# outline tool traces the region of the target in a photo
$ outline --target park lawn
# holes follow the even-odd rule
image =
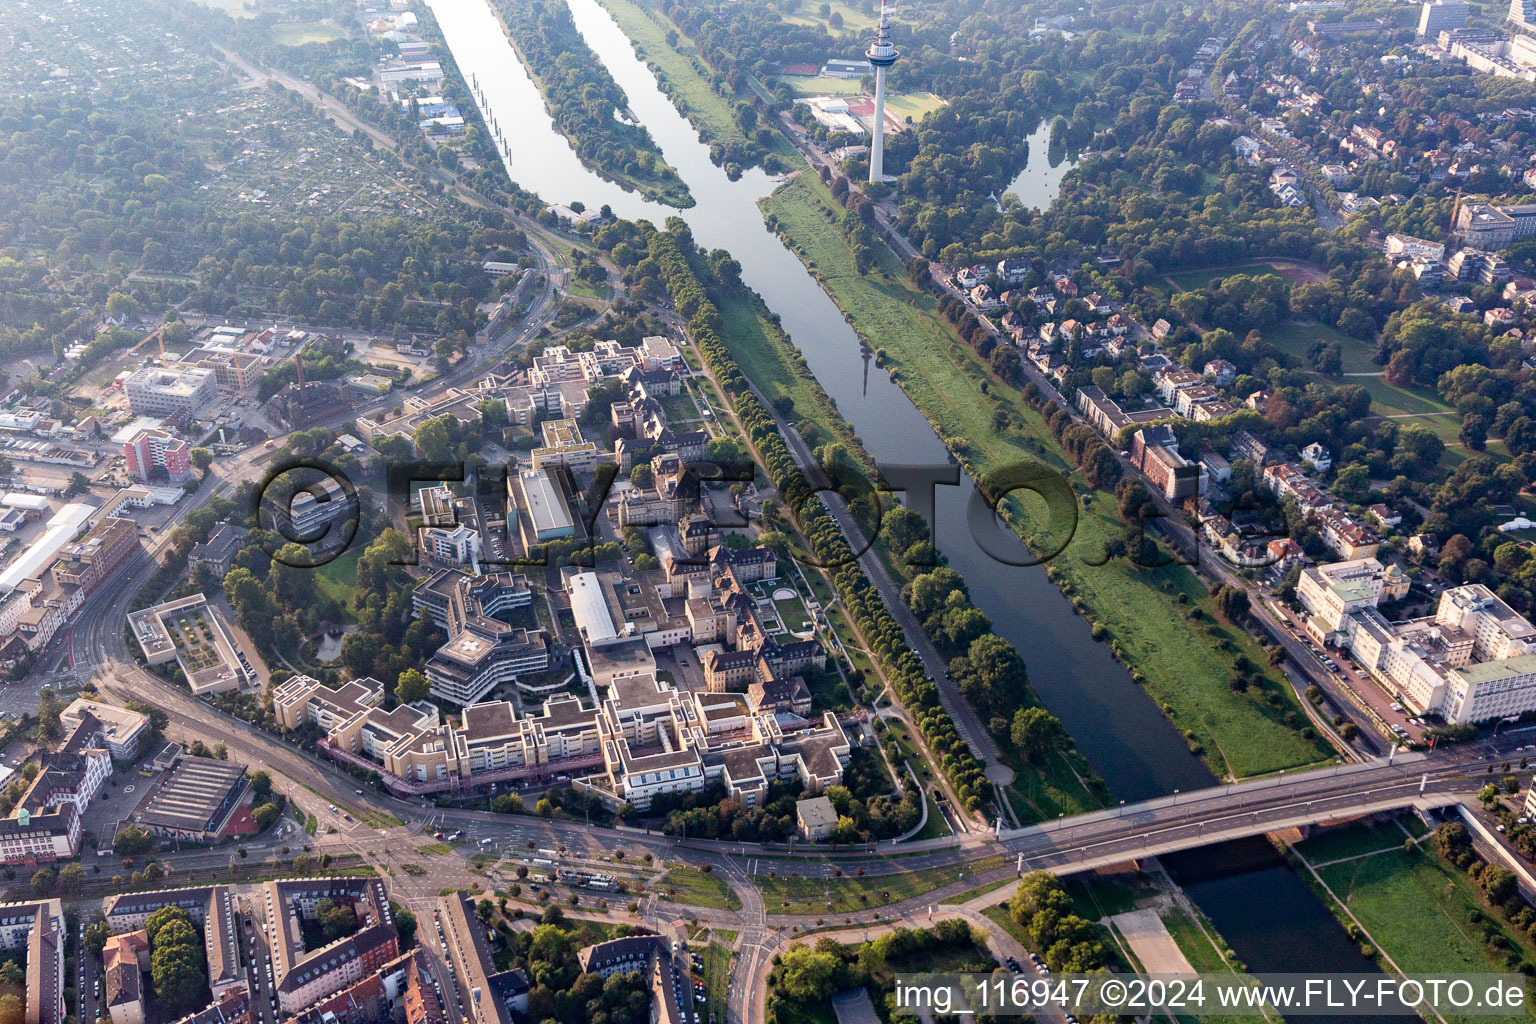
[[[840,207],[817,178],[801,173],[762,203],[780,233],[818,278],[866,342],[881,349],[903,388],[973,475],[1018,462],[1038,462],[1065,473],[1084,497],[1069,548],[1049,566],[1053,579],[1104,626],[1130,668],[1143,674],[1146,689],[1220,775],[1241,778],[1317,763],[1332,755],[1324,740],[1305,737],[1282,722],[1288,712],[1305,724],[1306,716],[1286,681],[1266,669],[1265,690],[1277,696],[1278,705],[1271,708],[1259,694],[1235,694],[1228,684],[1237,655],[1259,666],[1267,665],[1263,650],[1244,630],[1212,624],[1212,606],[1204,585],[1186,568],[1177,564],[1149,570],[1115,558],[1095,567],[1087,560],[1102,558],[1107,544],[1123,535],[1112,492],[1093,492],[1067,465],[1038,414],[1017,393],[991,382],[981,361],[937,313],[935,298],[911,288],[901,264],[884,244],[874,247],[878,265],[866,274],[855,273],[853,257],[837,226]],[[1037,504],[1008,503],[1014,527],[1039,551],[1060,547]],[[1021,426],[1000,434],[993,426],[994,403],[1001,403]],[[1192,626],[1187,617],[1192,607],[1204,611],[1203,626]],[[991,384],[988,398],[979,393],[983,381]]]
[[[878,8],[846,3],[842,0],[831,0],[825,5],[829,8],[827,16],[820,14],[821,0],[800,4],[793,12],[781,15],[783,21],[792,24],[816,26],[820,25],[833,35],[843,32],[859,31],[857,32],[873,31],[878,23]],[[832,14],[841,15],[841,28],[833,27],[829,22]],[[888,20],[897,21],[895,15],[888,15]]]
[[[318,568],[317,573],[317,586],[321,594],[334,600],[344,609],[350,610],[352,597],[357,585],[357,567],[362,551],[360,547],[355,547],[350,551]]]
[[[1318,873],[1369,934],[1371,939],[1408,974],[1505,972],[1504,952],[1488,947],[1481,936],[1498,933],[1526,960],[1536,961],[1530,940],[1503,922],[1499,914],[1484,905],[1470,877],[1445,863],[1428,848],[1412,854],[1401,849],[1320,869]],[[1471,1021],[1526,1020],[1530,1017],[1514,1015],[1509,1017],[1446,1017]],[[1483,920],[1474,921],[1474,912]]]
[[[1007,861],[1003,856],[991,856],[972,863],[889,874],[862,876],[846,875],[821,878],[755,875],[751,878],[761,891],[768,914],[813,910],[842,913],[879,907],[904,900],[1003,866]]]
[[[942,812],[938,803],[931,792],[925,790],[924,797],[927,808],[927,817],[923,828],[914,836],[912,841],[939,838],[952,834],[952,830]]]
[[[1315,865],[1342,859],[1400,848],[1408,837],[1394,822],[1365,825],[1356,825],[1324,831],[1301,842],[1295,848],[1307,861]]]
[[[940,900],[940,904],[951,905],[959,905],[1013,883],[1017,879],[1009,878],[1004,878],[975,887],[971,889]]]
[[[695,128],[705,132],[709,140],[730,144],[744,144],[748,141],[732,106],[732,99],[717,94],[702,70],[704,66],[695,46],[662,14],[627,0],[600,0],[624,32],[636,46],[637,53],[652,68],[659,85]],[[668,31],[678,31],[678,45],[667,44]]]
[[[222,11],[234,18],[251,18],[256,16],[258,4],[252,0],[198,0],[202,5],[211,9]]]
[[[327,43],[344,37],[346,33],[336,25],[322,22],[303,22],[272,25],[270,32],[271,42],[276,45],[294,47],[301,46],[311,43]]]
[[[1255,264],[1250,266],[1236,266],[1202,270],[1180,272],[1163,275],[1182,290],[1197,290],[1205,287],[1213,281],[1230,277],[1240,274],[1251,276],[1261,276],[1267,274],[1274,274],[1285,277],[1285,271],[1280,267],[1269,264]]]
[[[1383,376],[1343,377],[1342,384],[1358,384],[1366,389],[1372,398],[1371,414],[1386,416],[1409,414],[1419,415],[1454,411],[1427,390],[1401,388],[1388,383]],[[1342,383],[1337,379],[1331,379],[1335,385]]]
[[[656,885],[661,890],[672,889],[676,892],[668,897],[675,902],[708,908],[731,910],[741,908],[740,900],[718,876],[691,867],[680,866],[670,869]]]
[[[1020,822],[1043,821],[1064,814],[1072,815],[1100,808],[1104,803],[1081,783],[1066,755],[1058,753],[1052,757],[1050,772],[1023,770],[1016,772],[1015,779],[1004,789]],[[1082,769],[1092,771],[1083,764]]]
[[[1065,888],[1082,916],[1095,920],[1134,910],[1140,901],[1157,896],[1160,889],[1139,875],[1079,876],[1064,880]]]
[[[925,115],[946,105],[942,98],[931,92],[887,93],[887,109],[910,120],[914,124],[920,122]]]
[[[1432,432],[1447,444],[1459,443],[1459,434],[1461,423],[1461,416],[1454,412],[1441,414],[1433,413],[1415,416],[1401,416],[1393,418],[1392,422],[1396,423],[1399,428],[1405,428],[1410,425],[1422,426]]]
[[[1034,952],[1039,952],[1034,948],[1033,941],[1029,934],[1028,929],[1014,921],[1006,904],[998,904],[982,909],[982,914],[994,922],[1028,950]]]
[[[1304,367],[1311,367],[1310,349],[1313,343],[1319,340],[1329,343],[1338,342],[1342,350],[1342,366],[1345,373],[1380,373],[1383,368],[1374,362],[1375,349],[1373,345],[1347,335],[1333,327],[1314,320],[1303,321],[1289,320],[1263,331],[1265,339],[1287,354],[1293,356]]]

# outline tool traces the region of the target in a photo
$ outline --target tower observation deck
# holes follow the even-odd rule
[[[882,0],[877,36],[867,49],[865,55],[875,70],[876,89],[869,176],[871,182],[883,180],[883,138],[885,130],[885,94],[887,69],[899,59],[899,52],[890,40],[888,33],[888,13],[886,3]]]

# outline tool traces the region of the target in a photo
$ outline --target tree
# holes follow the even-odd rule
[[[476,914],[483,924],[489,924],[495,912],[495,906],[488,898],[481,898],[476,905]]]
[[[25,1016],[25,1004],[20,996],[11,992],[0,995],[0,1024],[24,1024]]]
[[[63,707],[51,688],[44,687],[40,692],[37,710],[38,718],[38,734],[40,739],[51,741],[58,738],[61,729],[60,716]]]
[[[200,471],[206,473],[215,458],[213,452],[207,448],[199,446],[191,449],[190,459],[194,467]]]
[[[418,920],[412,911],[391,902],[391,906],[400,943],[403,948],[408,948],[412,943],[418,927]]]
[[[430,692],[430,684],[422,672],[415,668],[408,668],[398,676],[394,694],[398,703],[405,704],[426,698]]]
[[[795,946],[781,956],[779,988],[784,997],[800,1005],[807,1005],[825,1000],[837,989],[843,965],[839,957],[829,952],[821,952],[805,946]]]
[[[84,945],[86,950],[90,955],[99,957],[107,940],[111,934],[110,926],[103,920],[99,920],[87,927],[84,938]]]
[[[1032,763],[1041,763],[1066,743],[1068,736],[1061,722],[1046,709],[1040,707],[1020,708],[1015,714],[1010,727],[1010,736],[1016,748]]]
[[[64,897],[73,897],[78,894],[86,879],[86,873],[84,868],[79,862],[72,862],[59,869],[57,879],[59,890]]]
[[[64,493],[66,497],[71,497],[86,493],[90,490],[91,484],[90,478],[77,471],[70,476]]]
[[[1493,906],[1502,906],[1518,895],[1518,883],[1514,873],[1500,865],[1491,864],[1486,866],[1478,876],[1477,882],[1484,895]]]
[[[57,877],[56,872],[48,868],[44,868],[35,872],[30,879],[30,888],[34,897],[43,898],[50,896],[54,893]]]
[[[113,847],[114,853],[122,857],[130,857],[140,855],[154,848],[155,842],[152,836],[136,826],[129,826],[119,831],[114,840]]]
[[[151,977],[157,997],[166,1010],[176,1013],[186,1013],[201,1006],[206,1000],[208,989],[203,963],[203,946],[197,931],[186,911],[176,907],[165,907],[151,915],[145,926],[150,936],[151,954]]]
[[[259,770],[253,774],[251,783],[254,796],[259,801],[265,801],[270,795],[272,791],[272,781],[268,772],[264,770]]]
[[[260,831],[264,831],[278,819],[281,813],[276,804],[269,802],[258,805],[252,812],[252,819]]]
[[[1212,600],[1218,612],[1228,621],[1234,623],[1241,622],[1249,610],[1249,595],[1243,587],[1221,584],[1212,590]]]

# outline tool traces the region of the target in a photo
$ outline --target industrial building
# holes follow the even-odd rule
[[[196,842],[212,841],[223,834],[248,789],[244,776],[246,765],[200,757],[184,757],[168,772],[153,783],[139,803],[128,815],[125,823],[135,825],[151,834],[165,838]]]

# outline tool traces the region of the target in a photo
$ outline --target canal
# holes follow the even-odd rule
[[[660,222],[681,215],[700,245],[729,249],[742,266],[742,279],[761,294],[878,463],[946,465],[948,452],[928,422],[884,371],[873,366],[860,340],[816,280],[765,225],[756,201],[770,193],[777,181],[755,168],[732,183],[635,54],[627,37],[596,0],[567,0],[578,29],[628,96],[631,109],[690,188],[698,205],[683,212],[655,203],[602,179],[580,164],[568,142],[556,131],[540,96],[485,0],[428,0],[463,75],[475,75],[482,112],[513,144],[504,155],[511,178],[550,202],[608,203],[618,216]],[[1003,566],[982,551],[964,525],[973,484],[962,472],[961,485],[935,489],[936,542],[968,584],[975,604],[990,616],[998,633],[1017,646],[1028,666],[1031,683],[1117,797],[1129,801],[1210,785],[1216,779],[1142,689],[1138,687],[1041,569]],[[1272,854],[1261,885],[1243,885],[1236,900],[1214,892],[1200,904],[1242,957],[1257,969],[1272,969],[1261,948],[1244,940],[1255,922],[1305,917],[1295,935],[1335,935],[1344,945],[1312,960],[1304,955],[1311,941],[1291,945],[1316,970],[1374,970],[1374,965],[1351,947],[1328,912],[1295,875]],[[1221,846],[1200,852],[1198,859],[1216,866],[1223,859]],[[1041,146],[1031,146],[1031,160],[1047,155],[1049,124]]]

